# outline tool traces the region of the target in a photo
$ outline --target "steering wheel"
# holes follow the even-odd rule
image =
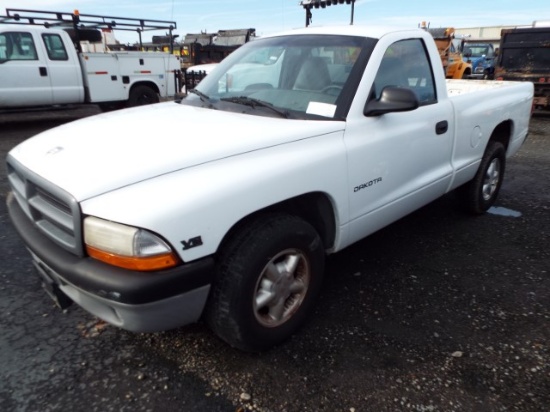
[[[336,85],[329,85],[320,90],[322,93],[326,93],[327,94],[336,96],[340,93],[343,88],[342,86]]]

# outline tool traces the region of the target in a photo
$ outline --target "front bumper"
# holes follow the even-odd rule
[[[88,257],[81,258],[71,254],[53,243],[38,230],[29,220],[18,204],[14,196],[10,193],[7,200],[7,207],[11,221],[31,253],[35,264],[45,283],[49,282],[86,310],[109,323],[131,331],[140,332],[150,332],[170,329],[197,321],[202,314],[214,273],[214,261],[212,257],[206,258],[171,269],[157,272],[138,272],[115,267]]]

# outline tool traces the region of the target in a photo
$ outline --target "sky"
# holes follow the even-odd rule
[[[300,0],[71,0],[0,0],[0,15],[5,15],[5,9],[10,8],[65,12],[71,12],[77,8],[80,13],[121,17],[176,21],[177,29],[173,32],[183,38],[186,33],[215,32],[221,30],[255,28],[258,36],[266,35],[295,28],[305,27],[305,12],[300,4]],[[414,28],[424,21],[429,23],[431,27],[451,27],[460,28],[507,25],[518,26],[530,25],[536,20],[550,21],[550,0],[501,0],[497,1],[477,0],[461,0],[456,2],[445,0],[355,0],[354,25],[386,25],[410,28]],[[344,4],[313,10],[312,26],[349,24],[351,17],[351,6]],[[123,43],[135,43],[138,39],[136,33],[117,31],[116,38]],[[143,41],[150,41],[152,35],[166,34],[161,32],[148,32],[143,35]]]

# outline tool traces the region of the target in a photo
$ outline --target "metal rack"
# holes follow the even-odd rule
[[[113,29],[127,31],[135,31],[138,33],[140,46],[142,46],[142,38],[141,33],[145,31],[160,30],[168,30],[168,35],[173,38],[172,33],[177,26],[175,21],[154,20],[85,14],[81,14],[77,9],[72,13],[22,9],[6,8],[6,16],[0,16],[0,23],[20,25],[42,25],[45,27],[72,28],[77,36],[76,43],[80,49],[78,34],[80,30],[89,29]],[[171,52],[174,47],[171,43]]]
[[[353,25],[354,17],[354,10],[355,0],[304,0],[299,3],[306,11],[306,27],[308,27],[312,20],[312,14],[311,10],[314,8],[317,9],[321,8],[324,9],[329,6],[333,5],[344,4],[351,5],[351,19],[350,24]]]

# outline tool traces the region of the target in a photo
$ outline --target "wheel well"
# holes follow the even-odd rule
[[[509,143],[511,137],[512,129],[512,122],[510,119],[499,124],[494,130],[491,136],[489,141],[491,142],[495,141],[503,144],[507,151]]]
[[[306,221],[313,226],[321,238],[325,249],[331,248],[334,244],[336,229],[336,225],[333,207],[332,203],[326,194],[318,192],[314,192],[298,196],[294,198],[288,199],[257,211],[245,217],[235,224],[225,236],[222,242],[222,244],[251,219],[257,218],[259,215],[269,213],[284,213],[297,216]]]
[[[158,87],[154,82],[148,81],[143,81],[132,84],[130,91],[130,92],[134,89],[139,86],[144,86],[148,87],[152,89],[157,93],[160,93],[160,91]]]

